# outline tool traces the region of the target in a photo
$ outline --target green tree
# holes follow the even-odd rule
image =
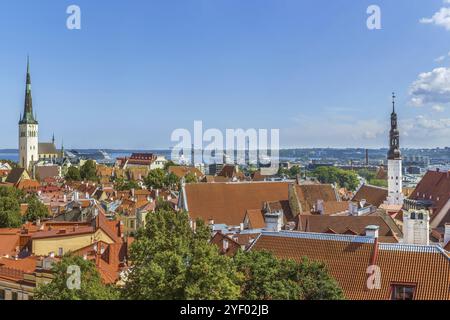
[[[328,300],[343,299],[343,294],[336,281],[329,276],[323,263],[312,262],[305,258],[299,263],[292,260],[277,259],[270,252],[264,251],[257,251],[243,252],[241,251],[234,257],[237,270],[244,274],[244,279],[241,290],[241,299],[248,300],[319,300],[323,299]]]
[[[187,212],[179,212],[160,210],[149,216],[145,229],[139,231],[131,249],[130,261],[133,261],[133,266],[127,280],[123,294],[126,299],[193,299],[197,300],[208,299],[235,299],[239,297],[240,289],[239,285],[240,279],[231,259],[225,256],[220,255],[216,247],[208,242],[210,235],[210,230],[201,220],[197,221],[196,232],[193,232],[189,224]]]
[[[388,185],[388,181],[387,180],[379,179],[372,179],[368,181],[369,184],[375,186],[382,187],[386,187],[387,189]]]
[[[170,189],[175,190],[173,189],[178,189],[180,183],[180,179],[173,173],[170,173],[166,175],[164,181],[164,187]]]
[[[176,163],[171,160],[168,160],[164,165],[164,166],[163,170],[167,172],[169,168],[169,167],[174,166],[179,166]]]
[[[86,260],[79,256],[65,255],[61,261],[52,266],[52,270],[54,273],[54,278],[50,283],[38,286],[35,292],[34,298],[37,300],[113,300],[119,298],[119,293],[116,288],[103,284],[100,276],[94,263],[90,261]],[[81,272],[80,285],[79,289],[74,288],[70,290],[67,284],[71,273],[68,273],[69,266],[78,266]]]
[[[318,179],[320,183],[325,183],[336,184],[349,190],[353,191],[357,188],[359,183],[357,175],[355,172],[351,171],[344,170],[336,167],[331,167],[321,166],[323,167],[318,167],[313,171],[312,175]]]
[[[369,181],[375,178],[375,173],[370,171],[367,169],[362,169],[358,170],[358,175],[367,180],[368,181]]]
[[[189,172],[184,178],[186,183],[197,183],[198,181],[198,179],[196,175],[191,172]]]
[[[96,174],[96,165],[94,161],[92,160],[88,160],[81,166],[80,170],[80,174],[82,179],[90,181],[97,181],[98,179],[97,175]]]
[[[117,178],[115,181],[115,189],[119,191],[131,190],[134,189],[142,189],[136,181],[125,180],[124,178]]]
[[[0,228],[17,228],[21,226],[20,205],[18,199],[12,196],[0,196]]]
[[[38,218],[40,219],[44,218],[48,216],[49,212],[47,208],[37,197],[37,196],[33,195],[27,199],[28,206],[25,217],[26,220],[31,222],[35,222]]]
[[[289,175],[292,179],[293,178],[297,177],[297,175],[300,175],[301,171],[300,167],[297,165],[292,166],[289,170]]]
[[[0,198],[3,197],[10,197],[14,198],[20,203],[22,203],[26,201],[26,195],[24,191],[13,187],[1,186],[0,187]]]
[[[80,171],[77,167],[73,166],[70,166],[67,171],[65,178],[70,181],[80,181],[81,179]]]
[[[150,171],[148,175],[144,180],[145,183],[148,189],[154,188],[155,189],[162,189],[165,185],[165,179],[166,173],[161,169],[155,169]]]

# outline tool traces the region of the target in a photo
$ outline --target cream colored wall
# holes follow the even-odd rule
[[[52,251],[58,256],[59,248],[63,248],[64,254],[70,251],[75,251],[79,249],[87,246],[91,244],[96,241],[103,241],[107,243],[113,243],[112,239],[108,236],[101,230],[97,230],[94,234],[87,234],[71,236],[57,237],[53,238],[37,239],[33,239],[32,244],[32,250],[33,254],[38,255],[47,255]]]

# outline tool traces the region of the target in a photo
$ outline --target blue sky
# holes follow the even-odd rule
[[[1,111],[0,148],[17,148],[17,122],[23,106],[26,54],[30,53],[34,104],[40,125],[40,141],[50,140],[54,131],[58,145],[63,138],[66,148],[167,148],[175,144],[170,141],[171,132],[178,127],[193,130],[193,120],[202,120],[205,128],[279,128],[281,147],[386,147],[391,91],[396,90],[401,129],[401,142],[403,147],[429,147],[450,145],[450,21],[445,8],[450,7],[447,0],[338,0],[328,1],[306,0],[137,0],[123,1],[3,0],[0,12],[0,105]],[[81,7],[82,30],[68,30],[66,8],[73,3]],[[366,9],[372,3],[381,7],[382,30],[368,30]]]

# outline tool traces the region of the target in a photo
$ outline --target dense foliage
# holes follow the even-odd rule
[[[292,260],[284,260],[275,258],[270,252],[264,251],[251,251],[249,252],[239,252],[235,258],[235,262],[238,271],[244,274],[245,278],[243,282],[241,298],[248,300],[265,300],[269,299],[282,300],[295,300],[299,299],[306,300],[330,300],[343,299],[343,295],[342,291],[334,280],[329,276],[323,263],[312,262],[305,258],[299,263]]]
[[[50,283],[38,286],[33,297],[37,300],[113,300],[119,298],[119,292],[117,288],[103,284],[100,276],[94,263],[90,261],[86,260],[79,256],[75,256],[65,255],[61,261],[53,265],[52,269],[54,273],[54,278]],[[80,270],[79,289],[76,288],[76,283],[74,282],[73,273],[68,272],[70,266],[78,266]],[[71,287],[67,284],[72,284]]]
[[[98,178],[96,174],[96,163],[92,160],[88,160],[81,166],[80,171],[80,175],[83,180],[94,181],[98,181]]]
[[[77,167],[74,166],[70,166],[67,171],[65,178],[70,181],[79,181],[81,180],[81,176],[80,171]]]
[[[366,169],[362,169],[358,171],[358,175],[365,179],[366,180],[368,184],[381,187],[386,187],[389,185],[388,184],[387,180],[380,179],[376,179],[376,173],[372,171],[370,171]]]
[[[34,222],[38,219],[46,218],[49,214],[48,208],[38,199],[36,195],[32,195],[27,199],[28,207],[25,216],[25,220],[32,222]]]
[[[20,203],[24,203],[26,200],[25,195],[22,191],[12,187],[0,187],[0,228],[16,228],[21,226],[22,222],[20,211]]]
[[[336,184],[340,187],[345,188],[348,190],[353,191],[357,188],[359,183],[358,176],[355,172],[341,169],[336,167],[330,166],[322,166],[316,168],[312,173],[313,176],[318,179],[319,182],[323,183]]]
[[[209,244],[210,230],[202,221],[197,221],[197,226],[195,234],[190,227],[187,214],[183,212],[176,212],[168,210],[160,210],[149,216],[145,230],[140,231],[131,248],[131,254],[130,258],[133,263],[133,267],[126,284],[123,294],[124,298],[133,299],[237,299],[240,293],[239,278],[231,259],[218,253],[217,247]]]
[[[295,179],[301,172],[300,168],[298,165],[294,165],[289,169],[279,167],[278,175],[287,177],[293,179]]]
[[[135,181],[133,180],[126,180],[122,178],[117,178],[115,181],[115,189],[119,191],[123,191],[135,189],[141,189],[140,185]]]
[[[145,183],[148,189],[174,189],[178,189],[179,184],[180,180],[175,174],[166,172],[162,169],[155,169],[150,171],[148,175],[144,180]]]
[[[239,252],[235,258],[220,255],[217,247],[209,243],[210,229],[201,221],[197,221],[195,232],[191,229],[187,213],[160,209],[150,216],[145,229],[139,231],[136,239],[131,248],[131,259],[133,267],[122,295],[126,299],[289,299],[343,299],[342,292],[338,285],[328,274],[324,264],[303,259],[300,263],[290,260],[281,260],[274,257],[271,253],[263,251]]]

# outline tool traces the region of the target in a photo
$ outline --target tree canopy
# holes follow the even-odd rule
[[[52,270],[54,273],[54,278],[50,283],[38,286],[33,297],[37,300],[111,300],[118,299],[119,295],[118,289],[103,284],[100,276],[94,263],[90,261],[86,260],[79,256],[65,255],[61,261],[53,265]],[[79,290],[75,287],[69,288],[68,283],[72,283],[72,279],[68,279],[73,275],[70,271],[69,266],[79,266],[80,274]]]
[[[256,251],[244,252],[240,251],[235,258],[235,262],[238,271],[244,274],[244,281],[242,287],[242,299],[249,300],[330,300],[343,299],[343,294],[335,280],[330,277],[323,263],[312,262],[305,258],[299,263],[293,260],[285,260],[275,258],[272,253],[265,251]]]
[[[220,254],[216,245],[209,243],[211,231],[202,221],[198,220],[194,233],[190,225],[187,213],[170,210],[160,209],[150,215],[145,228],[139,231],[132,245],[130,259],[133,265],[122,294],[122,298],[131,299],[279,299],[343,299],[342,291],[334,280],[330,277],[324,264],[303,259],[300,263],[291,260],[276,259],[272,253],[264,251],[240,252],[233,258]]]
[[[162,188],[171,189],[177,189],[179,185],[180,180],[175,174],[166,172],[162,169],[154,169],[150,171],[148,175],[144,180],[145,183],[148,189],[154,188],[155,189],[164,189]]]
[[[316,168],[311,174],[318,179],[320,183],[325,183],[336,184],[340,187],[346,188],[348,190],[354,191],[358,186],[359,182],[357,174],[355,172],[341,169],[336,167],[330,166],[332,167],[326,166],[322,166]]]
[[[135,181],[133,180],[127,180],[123,178],[117,178],[114,183],[115,183],[115,189],[119,191],[122,191],[136,189],[141,189],[140,185]]]
[[[67,171],[65,178],[70,181],[79,181],[81,180],[81,176],[80,171],[77,167],[74,166],[70,166]]]
[[[90,181],[97,181],[98,179],[96,172],[96,165],[94,161],[92,160],[88,160],[81,166],[80,171],[80,175],[82,179]]]
[[[209,244],[210,230],[201,220],[197,221],[196,232],[193,232],[189,224],[187,213],[163,210],[159,210],[149,216],[145,229],[140,231],[132,245],[130,259],[133,263],[132,270],[129,275],[123,293],[125,298],[132,299],[194,299],[198,300],[209,299],[237,299],[240,293],[239,278],[231,259],[225,256],[220,255],[216,247]]]
[[[32,195],[27,199],[28,207],[26,213],[25,218],[27,221],[34,222],[38,219],[41,219],[46,217],[50,214],[46,206],[38,199],[36,195]]]
[[[16,228],[21,226],[22,221],[20,211],[20,203],[25,202],[25,195],[22,191],[12,187],[5,187],[1,186],[0,189],[0,228]]]

